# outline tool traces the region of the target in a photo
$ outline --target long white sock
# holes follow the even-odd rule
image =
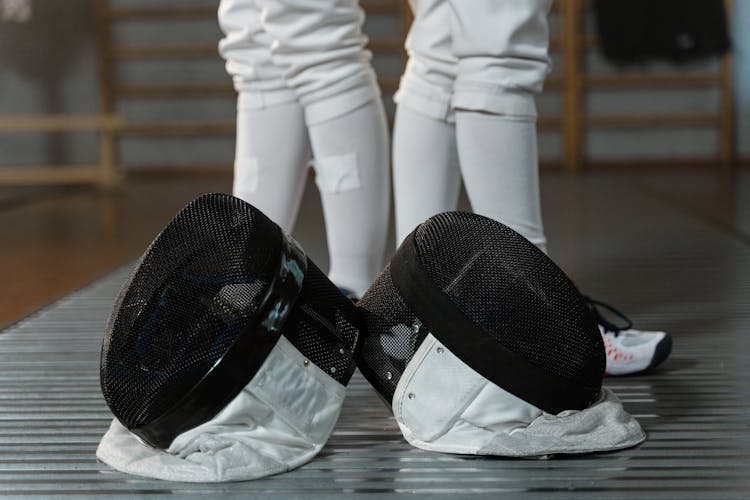
[[[233,194],[257,207],[287,232],[292,231],[305,185],[307,169],[312,156],[302,108],[296,101],[262,109],[250,109],[239,106],[237,114],[237,134],[234,173]]]
[[[320,190],[327,231],[327,238],[330,260],[329,278],[339,286],[348,288],[360,295],[367,289],[381,269],[388,224],[389,198],[389,145],[385,113],[381,101],[377,99],[351,112],[327,121],[309,126],[310,139],[315,158],[316,182]]]
[[[518,232],[546,253],[546,242],[542,222],[540,202],[536,121],[531,117],[497,115],[466,111],[456,111],[456,137],[461,169],[468,196],[474,212],[500,221]]]
[[[424,115],[406,106],[401,105],[397,107],[394,126],[393,151],[393,180],[397,246],[419,224],[435,214],[456,209],[460,186],[460,173],[456,148],[455,125],[450,123]]]

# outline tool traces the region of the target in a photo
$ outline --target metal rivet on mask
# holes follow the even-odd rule
[[[444,353],[444,348],[442,347],[438,347],[437,349],[437,353],[440,354]]]
[[[385,375],[387,380],[391,380],[392,378],[392,374],[389,370]]]
[[[331,367],[330,370],[331,373],[335,373],[336,371],[336,367]]]
[[[416,334],[420,329],[421,325],[418,319],[415,319],[412,325],[412,329]]]
[[[306,359],[303,361],[303,365],[306,367],[308,366],[310,362],[308,362],[310,361]]]
[[[339,351],[339,353],[343,355],[344,353],[345,355],[345,349],[343,348],[342,347]]]
[[[411,400],[415,399],[415,394],[413,393],[409,393],[408,396],[409,399]]]

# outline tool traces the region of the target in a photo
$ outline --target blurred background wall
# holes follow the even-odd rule
[[[203,122],[215,126],[210,133],[181,134],[133,126],[120,136],[118,160],[125,167],[202,165],[206,167],[225,167],[231,165],[234,140],[230,129],[234,114],[234,96],[219,56],[204,49],[216,44],[221,35],[214,17],[208,16],[173,20],[145,19],[136,16],[111,23],[111,36],[115,45],[125,47],[143,44],[194,44],[204,50],[189,57],[150,56],[122,53],[115,58],[111,71],[122,91],[115,101],[117,112],[133,125],[156,120]],[[0,116],[42,113],[95,113],[97,108],[96,47],[92,4],[91,0],[35,0],[33,18],[26,24],[0,23]],[[709,157],[717,150],[718,133],[714,125],[641,128],[596,128],[585,134],[583,149],[590,161],[647,158],[686,160]],[[588,113],[644,113],[675,112],[708,113],[716,109],[720,97],[717,87],[698,86],[679,88],[657,87],[639,91],[608,87],[591,89],[585,93],[583,105]],[[90,132],[34,133],[0,133],[0,165],[15,164],[96,163],[95,135]],[[735,0],[733,16],[735,109],[738,156],[750,159],[750,2]],[[384,85],[384,100],[390,113],[393,108],[391,96],[404,60],[396,51],[376,51],[375,65],[379,75],[391,85]],[[139,85],[187,82],[202,84],[211,91],[183,98],[178,95],[153,96],[136,90]],[[377,10],[369,14],[366,29],[372,37],[398,37],[401,29],[396,13]],[[561,137],[555,126],[541,126],[540,134],[541,159],[554,162],[561,158]],[[561,116],[561,95],[551,85],[539,99],[541,123],[547,117]],[[584,65],[591,73],[606,74],[617,70],[596,50],[586,51]],[[174,0],[112,0],[112,8],[131,8],[141,6],[175,5]],[[718,68],[718,60],[687,64],[681,71],[710,71]],[[179,5],[211,8],[216,2],[204,0],[180,0]],[[672,70],[668,63],[650,63],[635,69],[650,71]],[[583,21],[586,32],[593,32],[593,16],[587,15]],[[553,51],[553,79],[560,67],[558,51]],[[558,31],[558,13],[552,12],[552,32]]]
[[[56,114],[61,113],[95,113],[99,104],[96,97],[95,58],[91,2],[87,0],[68,0],[61,2],[43,0],[33,4],[33,19],[27,23],[0,22],[0,115]],[[95,162],[95,138],[93,134],[57,134],[25,132],[0,134],[0,165],[8,164],[89,163]]]

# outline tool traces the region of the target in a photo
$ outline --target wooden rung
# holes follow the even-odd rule
[[[27,115],[25,116],[6,116],[0,117],[0,132],[22,132],[45,131],[90,130],[102,129],[105,130],[113,130],[117,128],[121,125],[121,120],[117,117],[112,115]]]
[[[232,176],[233,167],[232,163],[191,163],[187,165],[182,163],[177,164],[173,163],[158,163],[140,163],[136,165],[122,165],[120,169],[125,170],[128,178],[149,178],[161,177],[172,178],[176,175],[181,177],[186,176],[204,176],[208,175],[213,176]]]
[[[644,128],[668,126],[715,126],[719,121],[720,117],[716,114],[680,114],[676,115],[621,115],[599,116],[588,116],[583,118],[586,125],[593,127],[618,128],[616,127],[635,128]]]
[[[369,40],[368,47],[370,50],[380,52],[393,52],[400,53],[404,52],[404,42],[400,38],[394,37],[392,38],[373,38]]]
[[[214,43],[193,43],[171,44],[147,44],[115,47],[113,50],[114,57],[121,59],[143,59],[166,58],[192,58],[219,57],[218,48],[218,42]]]
[[[714,73],[665,73],[661,74],[655,73],[613,73],[615,74],[597,75],[587,75],[583,77],[583,84],[588,87],[609,87],[613,88],[620,87],[668,86],[698,86],[715,85],[721,82],[720,74]]]
[[[213,5],[202,6],[198,5],[194,6],[156,7],[112,7],[108,13],[108,18],[116,20],[145,20],[152,19],[175,20],[183,18],[203,18],[216,17],[217,13],[217,6]]]
[[[544,129],[554,128],[558,128],[562,125],[562,120],[558,117],[539,117],[537,120],[537,127]]]
[[[121,85],[115,88],[115,94],[120,97],[142,98],[161,97],[207,96],[234,96],[236,92],[231,83],[208,83],[194,84],[187,83],[183,84],[131,84]]]
[[[209,121],[193,121],[185,120],[183,121],[168,121],[133,123],[134,122],[124,124],[120,130],[120,135],[125,136],[185,136],[230,135],[235,133],[235,124],[234,120]]]
[[[0,185],[24,185],[53,184],[100,183],[103,177],[103,169],[98,165],[49,165],[41,166],[29,165],[27,166],[0,166]]]

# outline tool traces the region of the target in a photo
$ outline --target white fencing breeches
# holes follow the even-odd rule
[[[371,54],[363,48],[367,41],[361,30],[364,15],[356,0],[220,0],[219,23],[225,34],[218,47],[239,94],[234,193],[258,207],[286,230],[291,231],[302,194],[309,161],[314,156],[316,178],[324,208],[331,265],[330,278],[337,284],[360,294],[367,288],[381,267],[387,229],[389,198],[388,137],[379,88],[370,62]]]
[[[539,197],[535,94],[540,92],[549,67],[547,14],[552,0],[410,0],[415,17],[406,44],[409,59],[395,99],[398,104],[394,133],[394,188],[398,242],[428,215],[456,208],[456,168],[460,169],[474,211],[507,224],[543,249],[546,243],[542,224]],[[432,141],[439,136],[442,143],[420,145],[417,141]],[[427,177],[432,189],[418,189]],[[429,150],[429,162],[419,157]]]
[[[376,78],[370,62],[372,54],[364,48],[368,38],[361,31],[364,15],[356,0],[221,0],[219,8],[219,23],[225,34],[219,45],[219,51],[227,61],[226,67],[238,92],[248,92],[254,97],[246,99],[259,108],[297,99],[304,108],[307,125],[314,124],[343,115],[379,97],[380,93]]]

